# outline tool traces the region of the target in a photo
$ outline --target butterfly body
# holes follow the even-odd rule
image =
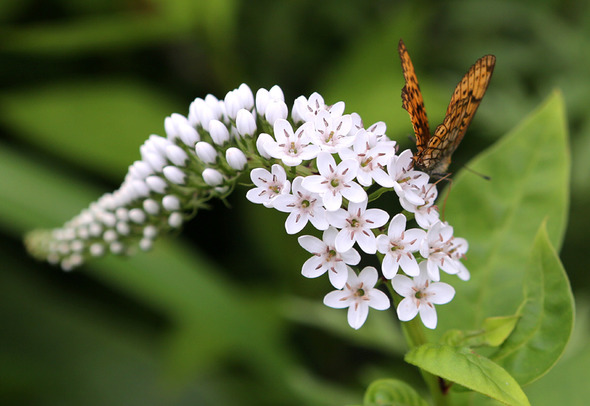
[[[495,64],[495,56],[487,55],[477,60],[470,68],[456,87],[448,106],[444,120],[431,135],[423,100],[415,73],[414,68],[404,43],[401,39],[398,49],[402,63],[402,68],[406,84],[402,90],[402,107],[409,113],[415,133],[417,151],[413,157],[414,167],[431,175],[444,176],[451,162],[451,156],[463,138],[468,127],[485,93],[492,75]]]

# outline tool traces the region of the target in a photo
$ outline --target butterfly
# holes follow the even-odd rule
[[[405,81],[405,85],[402,90],[402,107],[409,113],[415,134],[417,151],[413,158],[413,164],[414,168],[432,175],[441,177],[446,175],[447,170],[451,162],[451,157],[461,141],[486,91],[494,69],[496,59],[494,55],[486,55],[477,60],[463,77],[454,90],[443,121],[431,135],[422,95],[419,86],[412,62],[403,42],[400,38],[398,49]]]

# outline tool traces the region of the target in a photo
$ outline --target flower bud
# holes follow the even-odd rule
[[[152,191],[160,194],[164,194],[166,191],[168,187],[167,183],[160,177],[154,175],[152,176],[147,177],[145,181],[147,185]]]
[[[95,257],[102,256],[104,253],[105,248],[103,247],[105,246],[100,243],[94,243],[90,246],[89,250],[91,255]]]
[[[147,213],[152,215],[156,215],[159,213],[159,209],[160,209],[159,205],[155,200],[151,199],[147,199],[143,201],[143,208]]]
[[[255,119],[253,114],[249,111],[245,109],[240,109],[237,113],[236,121],[236,125],[238,133],[243,137],[248,136],[253,136],[257,128]]]
[[[247,163],[247,159],[244,153],[240,149],[233,147],[229,147],[226,152],[226,159],[230,167],[234,169],[239,171],[243,170]]]
[[[242,108],[241,101],[236,89],[227,93],[224,100],[226,112],[227,115],[230,119],[235,120],[238,110]]]
[[[174,212],[173,214],[172,212],[168,219],[168,223],[171,227],[176,228],[180,227],[182,224],[183,218],[182,220],[182,215],[178,212]]]
[[[282,101],[278,100],[272,100],[267,106],[265,114],[265,117],[272,126],[278,119],[286,119],[288,115],[288,108],[286,104]]]
[[[138,197],[146,197],[149,195],[150,191],[149,187],[147,185],[144,181],[139,180],[135,180],[130,183],[131,190],[132,189]]]
[[[205,163],[210,164],[215,163],[217,158],[217,152],[214,147],[210,144],[204,141],[199,141],[195,147],[195,151],[199,159]]]
[[[237,92],[241,102],[242,108],[243,108],[247,110],[251,110],[254,106],[254,99],[253,94],[249,86],[244,83],[242,83],[236,91]]]
[[[206,168],[203,172],[202,175],[205,182],[206,183],[211,186],[217,186],[222,184],[224,180],[223,176],[218,170],[210,168]]]
[[[167,180],[171,182],[176,184],[183,185],[185,184],[185,181],[186,175],[182,170],[175,166],[167,166],[163,168],[163,173]]]
[[[144,223],[146,219],[146,215],[144,211],[138,208],[134,208],[129,211],[128,215],[129,219],[135,223],[140,224]]]
[[[148,225],[144,228],[143,232],[143,236],[147,238],[153,239],[157,236],[158,232],[157,228],[153,225]]]
[[[211,120],[209,124],[209,132],[214,143],[218,145],[222,145],[230,139],[229,132],[227,128],[223,123],[218,120]]]
[[[256,103],[256,109],[258,113],[260,116],[264,116],[266,111],[267,106],[271,99],[270,93],[266,89],[262,88],[257,91],[255,103]]]
[[[203,99],[197,98],[191,104],[189,108],[189,122],[193,127],[200,126],[207,131],[209,130],[209,122],[216,118],[213,111],[207,104]]]
[[[166,148],[166,156],[174,165],[179,166],[185,166],[189,158],[187,154],[183,149],[176,145],[168,145]]]
[[[166,160],[163,155],[151,149],[145,144],[140,147],[140,152],[143,160],[156,172],[160,172],[166,164]]]
[[[162,200],[162,206],[168,211],[175,211],[180,209],[181,207],[180,201],[176,196],[172,195],[166,195]]]
[[[139,248],[143,251],[148,251],[152,248],[153,242],[151,239],[147,238],[142,238],[139,242]]]

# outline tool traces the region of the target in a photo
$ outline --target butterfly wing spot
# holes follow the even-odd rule
[[[457,85],[450,100],[443,123],[438,126],[432,136],[430,135],[427,117],[417,78],[409,55],[401,39],[398,48],[402,64],[402,68],[406,84],[402,90],[402,107],[409,112],[416,137],[416,144],[417,152],[413,157],[414,167],[430,174],[445,174],[451,161],[451,156],[463,138],[470,123],[488,87],[495,64],[495,56],[487,55],[477,60],[470,68]]]

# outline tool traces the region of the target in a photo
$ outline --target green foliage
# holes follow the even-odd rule
[[[478,329],[486,317],[513,315],[521,303],[526,264],[538,228],[546,218],[551,244],[557,247],[561,246],[566,222],[569,191],[569,160],[563,103],[559,93],[555,93],[535,112],[528,117],[514,130],[472,161],[468,167],[491,177],[491,181],[487,181],[468,171],[462,171],[452,183],[444,214],[446,219],[454,226],[456,236],[464,237],[469,241],[470,249],[464,262],[473,275],[469,283],[455,284],[456,297],[444,310],[435,335],[450,328],[469,330]]]
[[[436,375],[498,400],[508,405],[529,405],[528,399],[514,378],[505,370],[497,364],[465,347],[452,347],[440,344],[429,343],[413,349],[405,357],[406,361]]]
[[[493,359],[509,371],[520,384],[525,385],[544,375],[560,358],[570,337],[574,320],[574,304],[569,281],[556,252],[550,242],[544,223],[536,236],[526,271],[524,285],[524,300],[518,312],[519,320],[515,330],[503,344],[498,353],[493,355]]]
[[[370,385],[365,394],[363,406],[427,406],[428,404],[425,400],[421,398],[417,392],[412,387],[401,381],[390,379],[383,379],[374,382]]]

